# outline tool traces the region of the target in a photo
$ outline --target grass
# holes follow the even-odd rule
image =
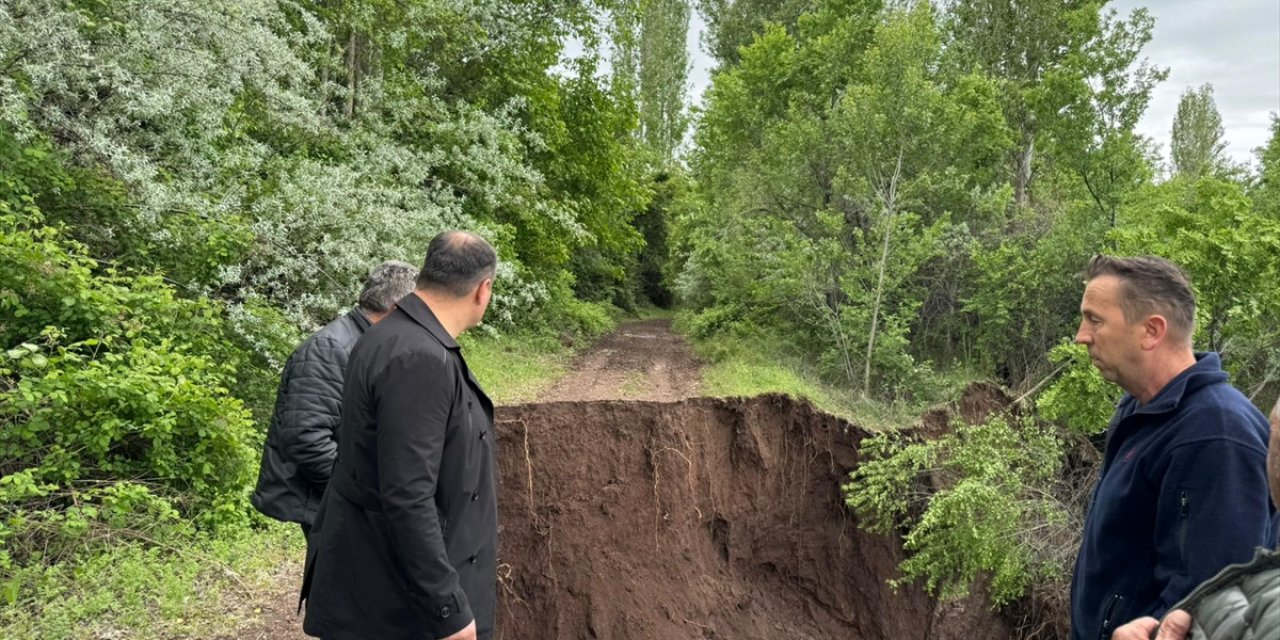
[[[677,315],[677,311],[670,309],[665,309],[654,306],[645,306],[637,308],[630,314],[623,319],[627,321],[636,320],[675,319]]]
[[[550,337],[535,337],[525,338],[509,336],[498,339],[486,338],[472,338],[464,335],[460,340],[467,363],[480,383],[496,404],[513,404],[535,400],[539,394],[567,373],[575,350]]]
[[[864,398],[856,391],[840,388],[822,381],[812,369],[800,360],[782,353],[765,341],[714,338],[694,343],[695,349],[709,364],[704,367],[702,386],[703,394],[716,397],[747,396],[777,393],[807,400],[822,410],[874,431],[892,430],[915,424],[920,416],[920,408],[900,403],[888,403]]]
[[[623,399],[635,399],[645,394],[649,389],[649,383],[648,376],[642,371],[633,371],[628,373],[618,389]]]
[[[48,567],[26,567],[8,575],[7,580],[20,582],[22,600],[0,608],[0,637],[18,640],[50,640],[94,638],[127,638],[141,640],[226,636],[248,620],[262,596],[297,590],[304,551],[303,537],[296,525],[273,523],[264,530],[240,533],[233,538],[169,541],[162,546],[122,540],[80,558]]]

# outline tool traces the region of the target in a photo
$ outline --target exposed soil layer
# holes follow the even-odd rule
[[[1014,637],[1003,621],[976,600],[940,606],[914,586],[895,591],[887,585],[903,556],[900,539],[864,533],[842,503],[840,486],[859,461],[856,445],[868,434],[847,422],[780,395],[748,399],[696,399],[673,403],[612,401],[548,403],[499,409],[501,540],[499,638],[510,640],[586,639],[633,640],[693,638],[929,639]]]
[[[698,394],[699,363],[687,344],[671,330],[669,319],[625,324],[579,359],[572,373],[542,396],[543,403],[498,408],[501,540],[499,631],[500,640],[801,639],[934,640],[1020,637],[978,598],[939,605],[916,587],[889,588],[903,555],[899,537],[866,534],[843,505],[840,487],[859,460],[857,445],[868,434],[856,426],[783,396],[749,399],[686,399]],[[295,612],[300,564],[283,568],[271,594],[256,591],[229,606],[242,621],[227,638],[304,638]],[[972,424],[1007,406],[1009,398],[995,385],[973,385],[956,406],[923,415],[919,436],[936,437],[949,431],[953,412]]]

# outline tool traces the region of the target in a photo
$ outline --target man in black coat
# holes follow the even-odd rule
[[[338,459],[311,536],[302,594],[306,603],[305,632],[330,640],[474,640],[492,637],[496,604],[497,521],[493,406],[467,367],[455,337],[480,322],[490,299],[497,258],[493,248],[477,235],[453,230],[433,238],[415,292],[399,302],[395,310],[359,340],[351,353],[344,393]]]
[[[312,525],[337,454],[335,431],[340,421],[342,390],[349,353],[358,338],[371,326],[390,312],[396,301],[413,291],[418,270],[405,262],[387,261],[372,270],[361,291],[356,308],[331,322],[299,346],[285,364],[261,460],[259,478],[250,502],[262,513],[278,520],[300,523],[305,535]]]

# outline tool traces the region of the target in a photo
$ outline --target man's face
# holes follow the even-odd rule
[[[1273,503],[1280,509],[1280,401],[1278,401],[1270,415],[1270,424],[1271,428],[1268,458],[1268,474],[1272,499]]]
[[[1143,323],[1139,322],[1131,324],[1127,322],[1120,304],[1123,283],[1114,276],[1104,275],[1093,279],[1087,283],[1081,306],[1082,319],[1076,336],[1076,342],[1087,346],[1092,361],[1104,378],[1128,390],[1130,382],[1140,375],[1142,350]]]

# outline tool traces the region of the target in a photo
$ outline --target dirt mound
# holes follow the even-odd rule
[[[859,460],[856,447],[867,434],[853,425],[785,397],[767,396],[745,400],[694,399],[676,403],[632,402],[569,402],[507,407],[499,409],[501,541],[499,635],[505,640],[722,638],[736,640],[760,638],[867,639],[1014,637],[1002,620],[977,600],[940,606],[915,587],[894,592],[887,584],[903,556],[899,539],[864,533],[842,503],[840,487]]]
[[[957,417],[966,424],[980,424],[1012,406],[1015,400],[1002,388],[993,382],[971,382],[965,389],[958,400],[945,406],[932,409],[923,415],[916,435],[926,439],[936,439],[952,432],[952,419]],[[1011,411],[1014,416],[1018,414],[1017,407],[1013,407]]]

